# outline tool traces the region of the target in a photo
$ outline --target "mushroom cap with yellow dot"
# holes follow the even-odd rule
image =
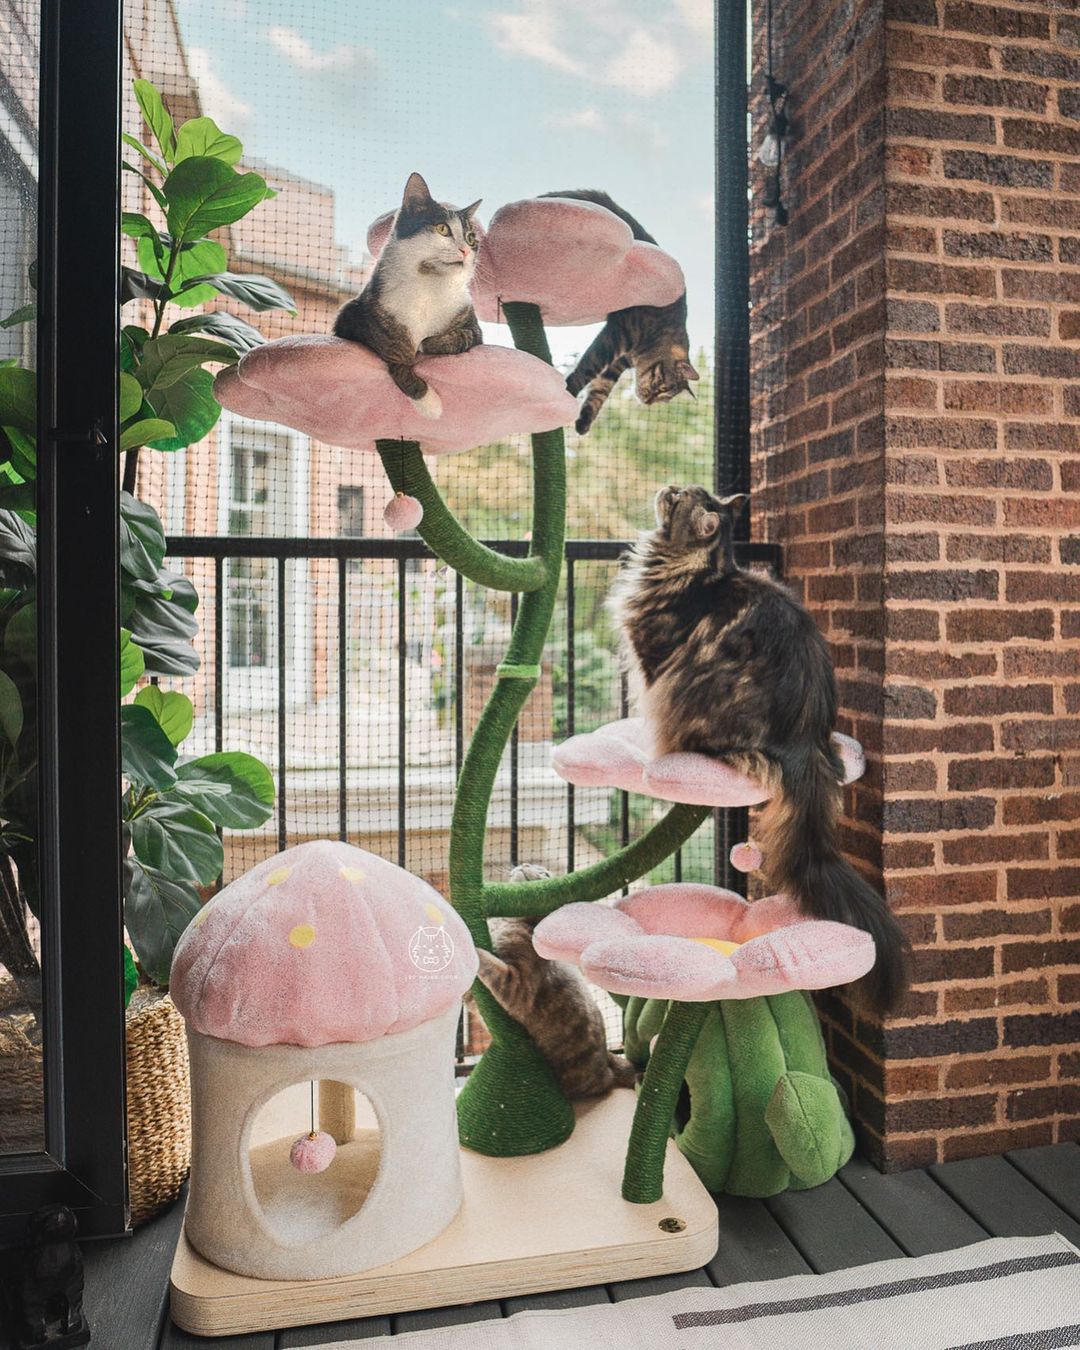
[[[172,968],[171,996],[192,1029],[204,1034],[248,1045],[293,1044],[305,1046],[366,1041],[407,1030],[440,1014],[463,995],[476,976],[477,956],[467,928],[449,903],[424,881],[375,854],[335,841],[317,841],[296,846],[263,862],[227,886],[201,910],[178,942]]]

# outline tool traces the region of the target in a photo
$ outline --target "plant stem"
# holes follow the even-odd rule
[[[610,856],[566,876],[518,883],[492,883],[484,887],[485,906],[489,916],[518,917],[541,917],[568,903],[601,899],[642,876],[671,855],[688,840],[712,811],[709,807],[680,804],[674,806],[643,835]]]
[[[423,507],[423,518],[418,528],[420,534],[439,558],[465,577],[486,588],[502,591],[529,592],[539,590],[544,584],[548,569],[543,557],[535,553],[525,558],[511,558],[483,545],[466,531],[443,500],[428,470],[417,442],[379,439],[375,443],[393,489],[417,497]]]
[[[638,1099],[628,1147],[622,1186],[623,1199],[635,1203],[651,1203],[662,1198],[665,1155],[672,1121],[691,1054],[712,1005],[708,1002],[672,1002],[649,1060]]]
[[[164,274],[159,298],[153,302],[155,315],[150,340],[156,339],[159,335],[170,293],[171,281],[178,261],[180,249],[178,245],[174,242],[170,249],[169,257]],[[140,447],[135,447],[126,453],[122,486],[124,491],[134,495],[137,483],[137,472]]]

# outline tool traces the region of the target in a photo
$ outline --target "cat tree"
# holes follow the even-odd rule
[[[489,917],[541,916],[542,951],[576,961],[627,1008],[627,1043],[646,1072],[636,1103],[622,1091],[576,1112],[528,1035],[478,983],[473,993],[493,1039],[457,1098],[466,1201],[459,1220],[421,1252],[358,1279],[293,1283],[243,1281],[200,1263],[182,1243],[174,1275],[174,1313],[188,1329],[212,1335],[330,1317],[498,1296],[691,1268],[707,1261],[716,1247],[716,1207],[685,1160],[706,1161],[709,1179],[758,1195],[780,1190],[780,1170],[723,1164],[729,1133],[741,1156],[767,1142],[799,1185],[826,1179],[850,1151],[843,1109],[828,1077],[818,1023],[803,991],[858,977],[874,962],[872,942],[842,925],[807,922],[778,902],[765,910],[717,888],[653,888],[613,907],[596,905],[673,855],[716,807],[752,804],[766,797],[758,785],[699,755],[653,759],[642,724],[621,723],[566,744],[556,756],[556,769],[571,781],[623,786],[673,803],[660,821],[615,854],[569,875],[510,885],[484,879],[484,847],[489,804],[501,758],[540,670],[562,572],[566,510],[563,428],[577,411],[552,363],[543,324],[585,324],[632,304],[670,305],[685,288],[678,263],[603,208],[567,199],[537,199],[501,207],[482,236],[475,289],[478,314],[508,324],[516,350],[484,346],[462,355],[425,357],[416,366],[442,399],[442,418],[426,422],[369,351],[332,337],[287,338],[257,348],[216,380],[217,398],[236,413],[285,423],[327,443],[378,450],[393,489],[423,507],[419,531],[438,559],[478,585],[520,597],[509,644],[461,767],[450,829],[449,897],[478,947],[491,948]],[[533,434],[533,515],[528,556],[505,557],[476,541],[445,505],[424,458],[492,441],[511,430]],[[776,1023],[781,1044],[749,1088],[738,1050],[753,1024],[716,1010],[765,1004],[784,1003]],[[688,1072],[704,1087],[676,1148],[669,1142],[676,1100]],[[647,958],[627,982],[600,958],[614,936]],[[379,218],[369,240],[376,253],[386,236],[387,218]],[[849,775],[862,771],[857,745],[844,748]],[[620,1199],[617,1158],[629,1133]],[[698,982],[676,977],[685,967],[699,972]],[[741,1130],[725,1129],[740,1108]]]

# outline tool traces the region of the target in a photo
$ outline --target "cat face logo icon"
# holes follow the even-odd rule
[[[444,926],[421,927],[416,930],[409,942],[409,955],[412,962],[419,971],[426,974],[437,974],[446,969],[453,959],[454,947],[452,939]]]

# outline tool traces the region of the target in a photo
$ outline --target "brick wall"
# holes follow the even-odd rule
[[[781,0],[775,20],[778,76],[790,83],[798,133],[784,181],[792,223],[772,231],[757,212],[753,258],[755,384],[755,532],[784,542],[788,569],[833,645],[844,711],[843,722],[871,751],[869,780],[849,799],[848,844],[878,877],[916,945],[915,986],[901,1013],[882,1028],[853,1013],[840,997],[824,1002],[835,1066],[850,1088],[866,1146],[885,1165],[900,1166],[1076,1137],[1080,1132],[1080,470],[1080,12],[1057,3],[999,6],[943,0],[841,0],[816,9]]]

